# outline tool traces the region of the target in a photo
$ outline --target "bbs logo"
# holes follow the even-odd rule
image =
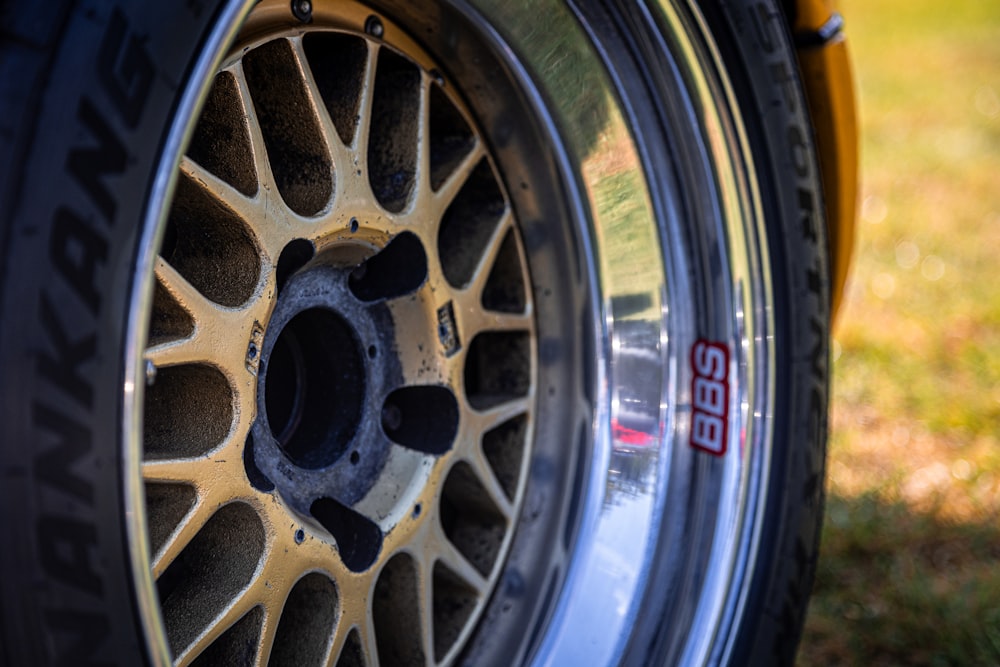
[[[692,415],[690,437],[690,446],[717,456],[725,454],[727,447],[727,440],[729,400],[729,348],[721,343],[699,340],[692,348],[691,354],[692,374]]]

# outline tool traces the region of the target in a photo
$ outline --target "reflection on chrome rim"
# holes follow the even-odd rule
[[[670,126],[673,175],[653,174],[647,146],[621,88],[624,74],[590,42],[600,31],[586,32],[567,11],[563,21],[549,21],[543,33],[526,24],[503,3],[484,0],[475,4],[517,49],[520,65],[544,93],[560,92],[566,69],[552,54],[570,52],[590,63],[575,68],[579,86],[604,99],[609,113],[595,133],[581,121],[571,96],[552,95],[553,105],[541,112],[554,114],[565,144],[567,174],[581,174],[583,196],[589,204],[593,275],[601,309],[598,389],[594,455],[585,492],[581,525],[566,581],[535,659],[536,664],[617,664],[630,649],[631,632],[639,621],[655,626],[668,663],[697,664],[725,661],[755,563],[770,454],[773,353],[770,275],[753,166],[732,94],[711,39],[695,8],[682,3],[658,2],[641,18],[657,26],[673,67],[664,116]],[[728,348],[728,440],[723,457],[705,454],[690,446],[693,408],[691,352],[701,338]]]
[[[231,3],[196,68],[154,187],[131,309],[125,400],[127,506],[137,593],[146,635],[157,663],[188,662],[222,635],[236,643],[282,648],[281,610],[288,595],[303,608],[325,599],[318,612],[300,621],[315,640],[309,654],[373,665],[404,653],[420,654],[419,664],[449,663],[470,636],[497,580],[519,515],[531,436],[536,374],[532,290],[509,287],[530,285],[523,246],[500,178],[459,99],[444,94],[454,110],[443,123],[461,121],[472,136],[469,152],[406,175],[413,158],[384,141],[384,151],[351,153],[352,114],[318,113],[325,92],[304,73],[311,58],[285,3],[262,3],[244,27],[239,47],[271,44],[276,16],[286,25],[269,57],[247,78],[240,54],[223,60],[249,3]],[[769,459],[773,370],[771,288],[753,165],[718,55],[696,9],[678,1],[653,3],[643,18],[658,27],[675,76],[665,84],[676,94],[662,112],[675,152],[672,174],[657,174],[612,62],[569,8],[554,0],[536,3],[545,27],[500,0],[472,0],[469,21],[482,28],[481,40],[511,71],[541,122],[552,130],[550,150],[570,195],[583,205],[578,230],[597,316],[587,323],[597,340],[592,459],[585,468],[580,510],[569,562],[533,654],[536,664],[616,664],[629,650],[630,632],[651,599],[672,600],[659,623],[672,659],[696,665],[725,659],[754,565]],[[333,444],[302,439],[296,425],[311,419],[295,388],[310,387],[300,359],[319,345],[308,334],[317,323],[333,332],[359,368],[383,352],[382,323],[392,320],[456,360],[475,348],[483,367],[471,371],[462,363],[432,369],[439,392],[398,393],[406,387],[425,387],[420,350],[398,355],[399,367],[381,374],[405,380],[391,386],[348,371],[348,387],[321,387],[336,394],[378,394],[378,429],[389,435],[379,450],[357,452],[341,447],[361,425],[348,404],[333,429],[348,434]],[[276,135],[269,138],[249,124],[250,161],[230,160],[225,175],[205,166],[223,146],[201,143],[201,155],[181,158],[181,145],[200,146],[193,112],[264,97],[269,81],[298,80],[313,130],[273,109]],[[257,556],[234,559],[211,586],[230,590],[204,619],[169,607],[179,585],[161,580],[189,538],[206,554],[235,526]],[[476,252],[398,222],[448,185],[452,172],[477,185],[476,202],[492,196],[497,213]],[[690,446],[694,406],[691,352],[700,339],[725,348],[728,428],[723,456],[713,456]],[[429,535],[433,487],[462,505],[489,500],[475,511],[472,542],[490,542],[486,560],[456,545],[456,533]],[[352,190],[335,174],[354,159],[373,186],[360,214],[339,211],[338,232],[308,233],[301,221],[329,214],[327,204]],[[350,463],[371,456],[406,488],[388,494],[342,476],[337,492],[319,488],[312,472]],[[351,3],[326,18],[358,39],[369,64],[391,22]],[[417,74],[416,100],[427,100],[442,78],[425,52],[394,28],[405,56],[390,64],[405,88],[408,70]],[[245,222],[267,208],[239,210],[259,185],[288,206],[276,213],[299,231],[261,232],[261,226],[229,225],[213,200]],[[334,176],[326,187],[259,157],[270,140]],[[459,447],[473,431],[523,443],[513,464]],[[166,438],[178,421],[153,419],[157,409],[230,426],[218,432],[195,428],[188,449]],[[237,355],[220,362],[218,342],[197,353],[196,330],[228,335],[233,313],[244,314]],[[173,265],[210,254],[209,245],[227,248],[225,270],[246,280],[224,281]],[[453,426],[420,426],[440,436],[417,445],[399,433],[401,420],[455,411]],[[567,47],[575,59],[573,88],[586,90],[606,111],[597,122],[584,122],[577,95],[566,88]],[[186,242],[185,216],[217,220],[218,234],[200,244]],[[450,298],[403,313],[405,297],[431,282]],[[387,285],[355,269],[381,257],[404,270]],[[274,548],[312,552],[291,566],[268,570]],[[354,617],[349,600],[380,596],[405,612],[376,612],[365,602]],[[223,482],[207,463],[232,442],[226,462],[238,484]],[[315,297],[309,277],[337,286],[333,297]],[[486,360],[511,359],[504,378],[491,378]],[[408,131],[391,108],[383,121],[386,133]],[[269,384],[261,356],[288,370]],[[201,388],[196,403],[172,398],[191,383]],[[176,461],[201,457],[195,481]],[[456,614],[433,608],[438,586]],[[308,152],[315,143],[330,146],[331,160]],[[175,189],[186,210],[171,209],[167,194]],[[238,373],[248,374],[245,391],[232,389]],[[430,126],[425,105],[413,133]],[[275,304],[281,293],[296,296],[285,310]],[[367,304],[396,299],[396,308],[367,308]],[[494,305],[477,295],[492,282]],[[156,256],[162,240],[176,261]],[[209,527],[179,539],[185,525]],[[276,418],[251,428],[257,412]],[[286,584],[275,594],[265,573]],[[218,195],[225,183],[244,197]],[[471,324],[481,337],[455,335]],[[436,637],[427,618],[444,619]],[[318,2],[312,18],[323,24],[323,8]],[[390,634],[407,637],[397,643],[375,637]],[[292,474],[282,470],[281,459],[295,462]]]

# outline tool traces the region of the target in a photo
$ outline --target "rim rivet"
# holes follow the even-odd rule
[[[310,23],[312,20],[312,4],[311,0],[291,0],[291,10],[294,16],[300,21],[304,23]]]
[[[383,24],[377,16],[372,15],[367,18],[365,24],[365,32],[371,36],[378,39],[382,38],[384,31]]]
[[[304,541],[305,537],[304,529],[300,529],[296,530],[294,537],[296,544],[300,544]]]

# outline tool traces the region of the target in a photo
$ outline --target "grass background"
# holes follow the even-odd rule
[[[1000,665],[1000,0],[842,0],[859,89],[862,136],[862,188],[856,256],[845,304],[836,327],[827,511],[817,580],[799,656],[799,665]]]

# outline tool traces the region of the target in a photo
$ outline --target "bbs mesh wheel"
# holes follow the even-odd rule
[[[0,657],[11,664],[300,665],[498,665],[791,664],[798,640],[816,556],[825,441],[828,278],[822,202],[809,125],[784,18],[771,0],[675,0],[511,3],[498,0],[190,0],[180,5],[123,1],[3,8],[0,70],[10,74],[0,137],[0,353],[3,411],[0,493],[7,504],[0,555]]]
[[[244,651],[261,663],[325,664],[377,655],[386,665],[450,662],[477,623],[501,570],[524,496],[524,472],[534,436],[537,352],[531,285],[517,219],[483,137],[439,70],[400,30],[360,6],[312,11],[308,28],[288,23],[287,5],[255,6],[232,53],[216,75],[183,160],[156,263],[146,362],[142,469],[152,568],[171,656],[178,663]]]

